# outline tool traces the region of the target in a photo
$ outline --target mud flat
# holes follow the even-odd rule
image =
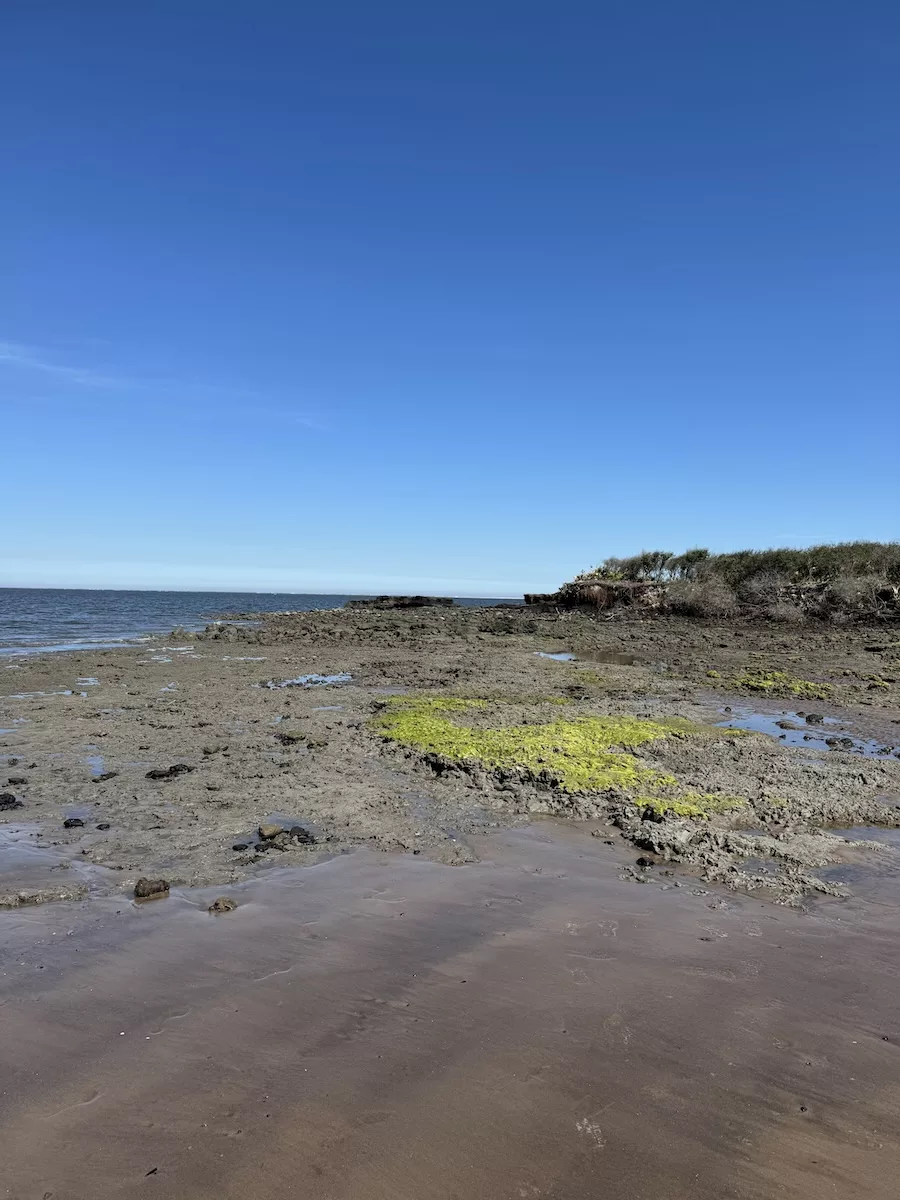
[[[0,867],[0,1037],[4,1050],[0,1152],[6,1196],[85,1200],[139,1196],[377,1198],[661,1197],[894,1197],[900,1167],[896,939],[900,870],[897,645],[881,630],[743,628],[660,621],[604,622],[568,614],[430,608],[286,615],[256,627],[224,624],[136,649],[40,656],[3,663],[0,705]],[[143,903],[132,898],[139,878],[170,885]]]
[[[0,665],[0,787],[12,807],[0,809],[0,830],[26,825],[34,848],[56,857],[33,888],[20,874],[0,891],[0,905],[69,896],[77,868],[80,888],[123,894],[143,875],[179,885],[228,884],[290,862],[303,864],[362,846],[461,864],[474,861],[473,836],[526,823],[536,813],[615,823],[616,834],[659,859],[694,863],[712,880],[743,889],[764,888],[792,904],[833,884],[816,871],[841,860],[847,845],[830,827],[897,826],[900,789],[900,642],[879,629],[828,629],[787,633],[776,627],[726,628],[667,620],[613,621],[514,610],[438,608],[399,610],[360,609],[277,616],[261,626],[224,623],[198,637],[177,637],[133,649],[23,657]],[[260,839],[259,827],[271,823],[307,831],[304,838]]]

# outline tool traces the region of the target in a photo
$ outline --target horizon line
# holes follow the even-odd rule
[[[258,590],[240,588],[210,587],[173,587],[87,586],[8,584],[0,583],[0,590],[55,591],[142,592],[168,594],[209,593],[254,595],[333,596],[346,596],[352,598],[371,598],[383,595],[432,595],[428,592],[414,591],[389,593],[383,591],[359,592],[310,590],[306,591],[270,589]],[[516,599],[524,596],[524,592],[501,594],[494,592],[450,592],[445,594],[455,599]]]

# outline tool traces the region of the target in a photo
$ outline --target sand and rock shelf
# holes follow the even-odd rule
[[[425,608],[397,611],[361,609],[277,616],[260,625],[216,623],[200,636],[178,635],[141,648],[28,657],[4,663],[0,745],[6,768],[0,811],[3,906],[131,889],[139,878],[165,878],[172,886],[225,885],[284,864],[310,864],[364,845],[462,865],[476,860],[473,837],[545,816],[575,820],[583,831],[623,839],[638,852],[635,878],[653,878],[654,864],[686,864],[708,881],[797,905],[812,894],[845,895],[840,863],[895,853],[889,838],[873,844],[869,831],[900,826],[899,650],[879,631],[820,628],[791,634],[763,625],[736,630],[671,619],[598,621],[577,613],[549,615],[520,610]]]

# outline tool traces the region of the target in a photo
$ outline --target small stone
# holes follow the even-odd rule
[[[86,824],[83,819],[76,817],[71,817],[64,820],[63,825],[66,829],[78,828],[82,827]]]
[[[232,911],[237,908],[237,902],[228,897],[218,897],[209,907],[208,911],[213,914],[223,913]]]
[[[258,834],[260,838],[265,841],[274,839],[280,834],[285,832],[282,826],[274,823],[263,823],[258,828]]]
[[[23,802],[11,793],[2,793],[0,796],[0,811],[8,811],[19,808],[24,807]]]
[[[643,868],[653,867],[655,864],[654,860],[641,856],[636,861],[636,865]]]
[[[237,842],[232,846],[233,851],[237,852],[241,852],[245,851],[249,848],[249,844],[245,842]]]
[[[292,839],[303,844],[315,844],[316,838],[310,831],[299,825],[295,825],[289,830],[289,834]]]
[[[8,784],[11,786],[22,786],[27,784],[27,778],[23,777],[10,777],[8,780]]]
[[[93,783],[103,783],[118,776],[118,772],[114,771],[107,771],[93,777]]]
[[[95,828],[100,831],[105,831],[110,830],[111,826],[109,822],[100,822]]]
[[[167,896],[169,893],[169,883],[163,879],[153,880],[142,878],[137,881],[134,890],[134,896],[138,899],[146,899]]]
[[[824,717],[822,714],[812,713],[805,714],[805,720],[807,724],[816,725],[821,725],[824,721]]]

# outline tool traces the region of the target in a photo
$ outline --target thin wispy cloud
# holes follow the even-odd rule
[[[252,416],[321,431],[327,428],[318,417],[309,413],[271,405],[271,397],[256,391],[202,381],[125,374],[100,368],[78,366],[61,362],[50,351],[7,341],[0,341],[0,366],[43,375],[88,391],[108,392],[113,390],[144,393],[163,399],[173,398],[238,403],[246,407],[235,415]]]
[[[36,349],[0,340],[0,362],[13,367],[49,374],[76,384],[89,387],[107,387],[127,386],[130,381],[108,373],[89,368],[77,367],[56,362],[51,357]]]

